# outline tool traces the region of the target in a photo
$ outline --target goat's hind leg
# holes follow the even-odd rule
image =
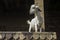
[[[40,26],[40,32],[42,32],[42,28]]]
[[[31,32],[31,24],[29,27],[29,32]]]
[[[35,24],[35,32],[37,32],[37,24]]]

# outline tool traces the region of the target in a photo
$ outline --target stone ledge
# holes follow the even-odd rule
[[[56,40],[57,39],[56,32],[40,32],[42,33],[38,32],[0,32],[0,39],[6,39],[7,40],[12,38],[13,36],[13,39],[17,40],[17,39],[22,40],[26,39],[24,40],[33,40],[31,39],[35,40],[39,40],[37,39],[42,40],[46,40],[44,39],[49,40]]]

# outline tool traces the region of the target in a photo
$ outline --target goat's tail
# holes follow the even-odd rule
[[[29,25],[31,23],[28,19],[27,22]]]

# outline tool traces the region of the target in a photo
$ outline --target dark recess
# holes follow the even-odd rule
[[[31,20],[33,17],[33,15],[31,15],[30,16],[29,11],[31,4],[34,4],[34,0],[27,0],[29,1],[25,0],[0,0],[0,31],[27,31],[28,29],[28,25],[26,21],[29,19]]]
[[[57,36],[58,40],[60,40],[60,30],[59,32],[60,28],[60,1],[58,0],[44,0],[44,5],[45,3],[44,7],[45,5],[44,9],[45,7],[45,19],[46,31],[51,32],[56,32],[57,34]]]

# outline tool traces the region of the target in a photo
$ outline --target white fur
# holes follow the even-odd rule
[[[31,14],[32,14],[36,12],[36,16],[31,20],[31,23],[28,19],[27,23],[31,26],[29,26],[29,32],[31,32],[31,29],[34,28],[35,28],[35,32],[39,31],[38,30],[38,26],[41,26],[42,22],[42,17],[40,15],[40,11],[37,9],[39,9],[38,6],[32,5],[31,4],[30,13]],[[40,28],[40,32],[43,30],[39,27]],[[34,9],[34,7],[35,7],[35,8]]]
[[[35,28],[35,32],[37,32],[38,28],[37,30],[37,26],[39,23],[38,19],[37,21],[37,16],[31,20],[31,23],[28,19],[27,23],[28,21],[28,24],[30,24],[29,28],[29,32],[31,32],[31,29],[34,28]]]

